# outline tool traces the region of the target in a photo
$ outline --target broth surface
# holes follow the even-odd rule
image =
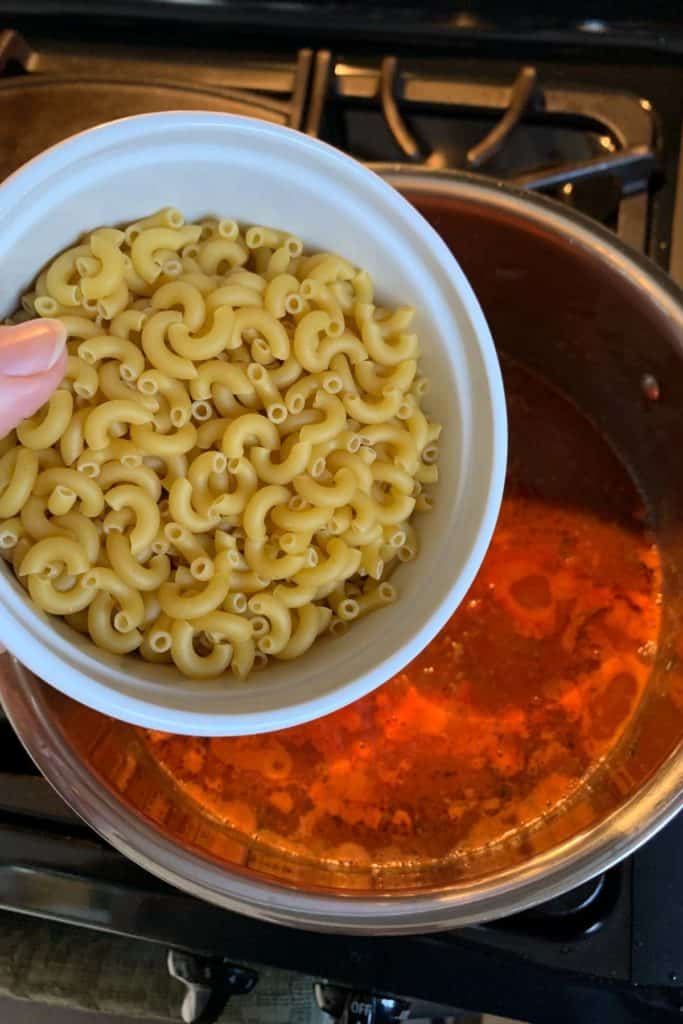
[[[281,732],[253,737],[206,740],[140,731],[149,754],[184,794],[211,816],[264,845],[323,860],[386,865],[437,859],[503,839],[509,832],[531,824],[569,797],[620,739],[633,717],[651,671],[659,633],[661,572],[637,488],[609,446],[573,405],[539,378],[509,362],[503,362],[510,422],[510,457],[505,497],[495,536],[481,570],[465,601],[433,643],[399,675],[357,703],[321,720]]]

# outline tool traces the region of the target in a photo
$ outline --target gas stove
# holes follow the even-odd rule
[[[679,175],[683,90],[683,33],[668,22],[529,19],[451,11],[451,5],[429,5],[418,14],[410,5],[263,4],[177,3],[68,3],[28,2],[0,2],[0,142],[0,176],[67,135],[109,118],[173,108],[245,113],[302,130],[330,142],[381,171],[399,165],[439,171],[458,167],[545,192],[607,225],[683,282],[683,175]],[[363,939],[296,932],[224,912],[170,888],[122,858],[71,813],[37,773],[4,718],[0,723],[0,907],[151,942],[170,950],[169,969],[194,992],[195,1019],[215,1020],[229,995],[249,992],[261,968],[280,967],[318,977],[317,1001],[336,1020],[391,1021],[417,1015],[425,1001],[534,1022],[678,1020],[683,1002],[683,861],[683,820],[676,820],[631,859],[566,895],[512,918],[433,936]]]

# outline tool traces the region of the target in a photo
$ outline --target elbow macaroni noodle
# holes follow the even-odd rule
[[[418,374],[419,342],[411,327],[413,308],[378,309],[369,275],[332,253],[304,254],[301,240],[286,232],[213,218],[187,225],[180,211],[169,207],[122,229],[98,228],[53,260],[24,298],[17,320],[30,315],[58,316],[67,328],[69,357],[65,379],[47,404],[0,443],[0,551],[36,604],[88,635],[96,645],[118,656],[136,653],[150,662],[172,662],[187,678],[216,679],[230,668],[240,680],[272,659],[291,660],[304,654],[322,633],[342,637],[353,620],[396,599],[396,590],[388,580],[396,567],[419,554],[412,514],[432,508],[426,485],[436,483],[439,429],[420,408],[428,382]]]

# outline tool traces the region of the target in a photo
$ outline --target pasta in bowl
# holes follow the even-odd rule
[[[212,217],[189,224],[178,209],[168,207],[121,229],[98,227],[44,268],[12,321],[43,314],[60,319],[67,331],[68,361],[65,378],[46,406],[2,440],[0,467],[0,548],[37,607],[64,620],[107,652],[174,664],[186,679],[218,679],[229,669],[241,680],[272,659],[298,659],[323,633],[344,634],[353,620],[394,601],[397,591],[389,580],[397,566],[418,554],[413,514],[431,509],[430,485],[437,483],[437,442],[442,429],[421,410],[429,382],[419,374],[419,339],[411,329],[413,308],[378,309],[368,273],[330,252],[307,252],[294,233]]]
[[[278,729],[332,711],[389,678],[427,643],[463,597],[488,544],[501,496],[506,445],[499,372],[482,317],[462,275],[432,230],[383,182],[335,151],[285,130],[239,118],[170,114],[131,119],[87,132],[38,159],[0,188],[0,220],[23,259],[3,266],[21,304],[11,317],[57,316],[67,328],[69,357],[65,379],[46,407],[0,443],[0,546],[8,568],[0,574],[1,637],[31,670],[83,702],[128,721],[178,732],[223,735]],[[305,202],[292,201],[292,225],[262,197],[283,195],[282,178],[304,167],[310,190]],[[143,198],[157,193],[156,170],[160,148],[167,157],[170,205],[153,214]],[[200,205],[184,171],[188,151],[199,153],[206,188]],[[92,228],[106,179],[112,199],[110,226]],[[218,216],[238,179],[244,200],[227,211],[240,219]],[[37,186],[50,200],[30,207],[21,198]],[[118,180],[138,189],[135,206],[114,185]],[[340,195],[355,199],[342,223],[337,216]],[[27,292],[29,262],[43,269]],[[214,141],[231,142],[230,160]],[[265,142],[274,159],[258,160]],[[90,152],[86,175],[78,164]]]

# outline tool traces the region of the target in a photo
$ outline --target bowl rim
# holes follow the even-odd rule
[[[232,127],[257,133],[260,141],[285,135],[303,152],[323,154],[332,173],[335,166],[353,173],[363,189],[378,196],[386,210],[395,211],[398,219],[407,218],[460,299],[462,311],[472,330],[472,343],[480,358],[489,412],[488,481],[477,528],[472,530],[471,541],[461,563],[461,570],[451,581],[439,606],[395,647],[391,655],[334,689],[277,709],[234,712],[196,711],[154,703],[153,698],[119,691],[108,681],[92,680],[69,653],[66,640],[58,651],[41,644],[38,633],[7,605],[30,608],[29,598],[17,597],[5,575],[0,574],[0,629],[12,638],[10,646],[29,669],[72,698],[102,712],[132,724],[194,735],[222,735],[251,734],[289,727],[332,712],[370,692],[400,670],[427,645],[442,628],[468,590],[480,566],[491,539],[501,505],[507,458],[507,424],[502,377],[493,341],[482,310],[460,266],[434,228],[395,189],[374,172],[332,146],[286,127],[243,116],[195,111],[170,111],[132,116],[107,122],[69,137],[37,155],[0,184],[0,220],[38,188],[43,180],[76,161],[101,154],[111,146],[183,127],[226,129]]]

